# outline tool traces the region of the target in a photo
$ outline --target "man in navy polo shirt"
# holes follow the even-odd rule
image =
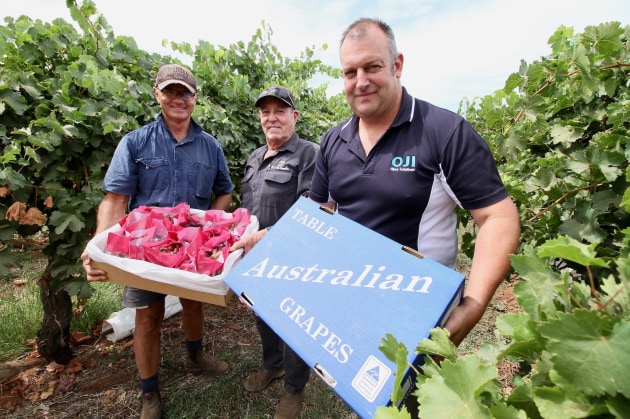
[[[332,208],[336,206],[338,213],[454,269],[457,255],[456,205],[468,210],[478,225],[475,249],[464,298],[461,304],[450,316],[445,326],[456,346],[462,341],[480,319],[498,286],[508,273],[511,265],[509,257],[518,247],[520,229],[518,213],[501,180],[492,156],[485,142],[463,118],[456,114],[412,97],[400,83],[404,57],[397,50],[393,32],[387,24],[375,19],[359,19],[348,27],[341,37],[340,56],[346,98],[354,114],[350,119],[333,128],[323,136],[309,195],[312,200]]]

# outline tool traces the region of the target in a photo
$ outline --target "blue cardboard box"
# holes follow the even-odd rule
[[[264,237],[224,278],[229,287],[281,336],[286,343],[362,418],[372,418],[378,406],[389,405],[394,383],[395,365],[380,352],[381,339],[389,332],[409,350],[409,363],[419,366],[423,360],[413,352],[419,341],[429,336],[429,329],[442,325],[449,313],[461,301],[465,276],[434,261],[404,249],[401,245],[337,213],[332,213],[306,198],[300,198]],[[409,367],[402,382],[403,391],[406,395],[415,381],[415,372]]]

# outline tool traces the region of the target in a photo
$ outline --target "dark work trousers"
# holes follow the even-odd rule
[[[272,370],[284,367],[285,371],[284,384],[285,390],[291,394],[295,394],[304,388],[308,381],[310,376],[310,367],[288,346],[283,341],[260,317],[254,314],[258,331],[260,335],[262,343],[263,361],[263,368],[267,370]]]

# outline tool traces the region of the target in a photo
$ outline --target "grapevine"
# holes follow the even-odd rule
[[[153,93],[154,77],[160,65],[179,60],[138,49],[133,38],[115,34],[92,0],[65,0],[74,24],[58,18],[49,23],[22,16],[16,19],[7,16],[0,28],[2,67],[0,74],[0,264],[0,274],[8,273],[14,263],[11,240],[36,234],[47,237],[44,253],[49,262],[39,282],[45,318],[38,334],[38,350],[45,358],[64,363],[73,357],[68,340],[72,311],[70,295],[86,300],[92,293],[79,258],[94,233],[97,209],[103,196],[100,186],[116,146],[125,134],[154,120],[159,108]],[[222,143],[234,184],[233,209],[239,206],[240,181],[245,161],[251,152],[264,142],[253,105],[260,90],[270,85],[284,84],[296,91],[296,100],[304,106],[298,128],[301,137],[317,142],[327,127],[332,125],[347,110],[339,96],[328,99],[325,86],[311,86],[311,80],[317,73],[339,78],[339,72],[311,58],[314,53],[307,47],[299,60],[282,57],[271,42],[271,28],[264,26],[249,41],[226,47],[216,46],[202,40],[196,45],[169,43],[172,51],[187,57],[201,89],[193,118]]]

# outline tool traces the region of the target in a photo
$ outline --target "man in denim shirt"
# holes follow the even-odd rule
[[[197,83],[192,73],[179,65],[167,64],[158,70],[154,92],[162,110],[155,121],[125,135],[117,147],[101,187],[106,193],[98,209],[96,235],[114,225],[130,211],[139,206],[173,207],[184,201],[192,208],[206,210],[210,209],[227,210],[230,204],[233,186],[223,151],[218,140],[205,132],[191,117],[197,100]],[[158,376],[158,366],[160,358],[160,331],[165,309],[165,295],[125,286],[123,306],[135,308],[134,352],[143,396],[142,418],[160,418],[162,412]],[[201,371],[213,376],[224,374],[228,369],[228,364],[203,352],[203,333],[204,311],[202,302],[180,298],[183,311],[183,327],[189,356],[185,365],[191,371]],[[92,267],[88,256],[84,251],[82,258],[88,281],[107,281],[107,272]]]
[[[301,196],[307,193],[310,187],[318,145],[300,138],[295,132],[295,126],[299,116],[293,96],[286,87],[275,86],[262,91],[255,104],[259,109],[260,121],[267,143],[253,152],[248,159],[242,184],[242,207],[246,208],[258,218],[261,230],[234,244],[231,250],[243,247],[246,251],[252,248],[250,244],[258,241],[265,233],[295,202]],[[246,389],[253,392],[265,389],[271,381],[284,376],[284,392],[273,419],[297,418],[301,410],[305,392],[305,387],[310,375],[310,368],[260,317],[255,316],[256,324],[261,337],[263,352],[263,368],[247,377],[245,384]]]

